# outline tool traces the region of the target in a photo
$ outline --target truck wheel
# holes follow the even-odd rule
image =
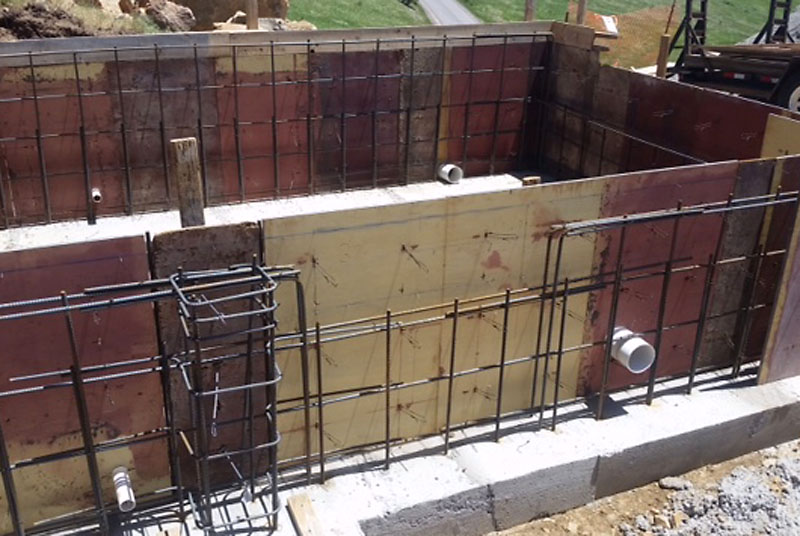
[[[800,112],[800,72],[795,72],[782,83],[777,95],[777,104],[796,112]]]

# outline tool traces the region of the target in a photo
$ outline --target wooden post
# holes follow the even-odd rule
[[[537,0],[526,0],[525,5],[525,21],[532,21],[536,19],[537,13],[536,15],[537,9]]]
[[[578,25],[584,25],[585,23],[587,8],[588,0],[579,0],[578,5],[577,17],[577,21],[576,21]]]
[[[259,30],[259,13],[258,0],[247,0],[246,8],[247,22],[247,30]]]
[[[180,214],[182,227],[201,226],[205,225],[204,214],[204,206],[203,189],[198,146],[196,138],[183,138],[170,140],[169,155],[170,174],[174,178],[178,191]]]
[[[657,62],[656,76],[660,78],[665,78],[667,73],[667,66],[669,55],[669,49],[671,38],[670,34],[663,34],[660,40],[660,44]]]

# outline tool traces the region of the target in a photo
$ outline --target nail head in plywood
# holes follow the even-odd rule
[[[175,180],[178,188],[181,223],[182,227],[203,226],[205,222],[204,213],[204,200],[200,161],[197,140],[193,138],[182,138],[170,140],[169,157],[170,173]]]

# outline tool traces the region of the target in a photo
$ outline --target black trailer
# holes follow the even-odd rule
[[[721,90],[780,105],[795,111],[800,111],[800,43],[795,42],[790,30],[790,18],[793,0],[770,0],[767,22],[752,44],[725,46],[711,46],[707,44],[708,0],[686,0],[685,15],[671,43],[670,51],[681,50],[676,62],[669,72],[685,82]]]

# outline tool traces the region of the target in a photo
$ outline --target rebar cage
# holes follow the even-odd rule
[[[245,519],[215,519],[230,501],[248,503],[258,499],[261,503],[257,516],[245,515],[247,521],[267,520],[265,528],[276,528],[279,503],[277,493],[277,449],[280,438],[276,424],[276,387],[282,376],[275,359],[276,303],[274,293],[279,285],[266,269],[254,263],[249,266],[232,267],[229,271],[180,272],[169,278],[178,301],[179,316],[185,339],[185,351],[179,364],[181,376],[189,396],[192,441],[184,441],[194,462],[197,482],[189,496],[197,525],[211,532],[230,533],[230,529]],[[241,413],[224,422],[218,419],[222,400],[241,403]],[[221,496],[212,494],[212,480],[241,483],[241,493],[227,492]],[[231,475],[211,477],[214,464],[230,465]],[[236,377],[239,370],[237,361],[244,361],[244,377]],[[212,444],[223,436],[227,441],[218,446]],[[181,437],[185,438],[189,431],[180,430]],[[223,368],[225,374],[234,378],[223,378]]]

